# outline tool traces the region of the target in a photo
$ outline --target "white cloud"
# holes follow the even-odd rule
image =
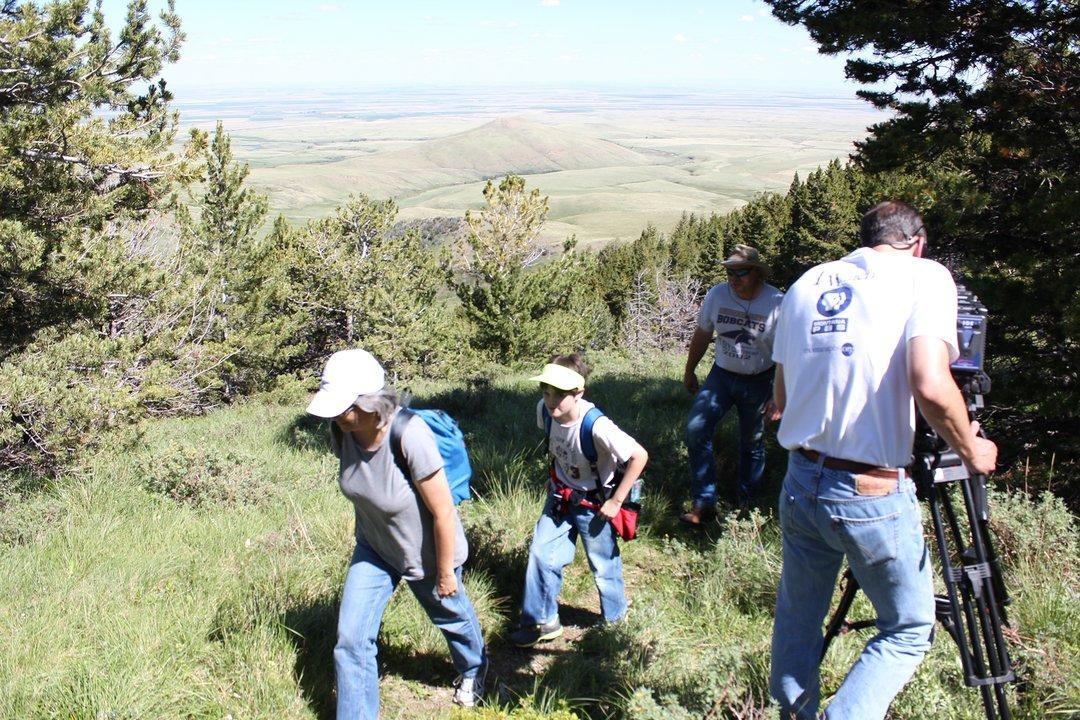
[[[757,11],[757,14],[762,17],[764,17],[770,15],[769,10],[762,8]]]
[[[486,28],[497,28],[514,29],[519,27],[519,23],[516,21],[485,20],[480,22],[480,26]]]
[[[343,10],[342,6],[336,3],[324,3],[317,6],[318,11],[325,13],[334,13],[339,12]]]
[[[754,22],[755,18],[751,15],[745,14],[740,17],[741,22]]]
[[[674,41],[680,43],[684,43],[688,40],[685,35],[681,33],[677,33],[673,38]]]
[[[540,0],[539,6],[550,7],[560,6],[560,0]]]

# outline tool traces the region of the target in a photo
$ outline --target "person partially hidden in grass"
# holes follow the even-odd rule
[[[522,648],[559,637],[563,631],[558,614],[557,600],[563,580],[563,569],[574,560],[576,540],[581,539],[599,594],[603,621],[614,622],[624,617],[627,607],[618,539],[610,520],[618,514],[649,459],[646,450],[605,415],[594,420],[591,433],[597,459],[590,462],[582,448],[582,422],[593,404],[583,399],[585,380],[590,371],[578,354],[555,356],[533,380],[539,382],[544,396],[536,407],[536,423],[547,432],[551,461],[548,498],[534,531],[528,562],[519,628],[510,634],[511,642]],[[559,497],[559,492],[567,488],[582,495],[587,505]],[[622,478],[607,497],[604,488],[612,485],[617,468],[623,468]]]
[[[397,392],[385,385],[383,368],[371,354],[358,348],[334,353],[326,364],[319,389],[306,410],[309,414],[331,420],[332,451],[339,457],[339,486],[354,507],[356,544],[342,594],[334,655],[337,689],[337,719],[377,720],[379,710],[377,639],[383,611],[402,577],[448,643],[453,664],[459,674],[453,701],[464,706],[475,706],[482,696],[486,662],[485,645],[478,618],[462,584],[462,568],[469,551],[443,468],[444,463],[432,432],[422,418],[413,416],[401,431],[401,452],[412,479],[406,477],[395,461],[389,435],[393,420],[400,408]]]

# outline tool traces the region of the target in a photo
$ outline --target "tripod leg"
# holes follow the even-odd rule
[[[824,635],[821,659],[823,660],[833,639],[839,634],[847,631],[846,617],[849,611],[859,587],[858,583],[850,569],[846,569],[841,580],[844,588],[837,609],[829,621]]]
[[[1012,667],[1002,629],[1002,607],[998,599],[995,586],[995,568],[989,558],[990,551],[985,533],[988,511],[984,504],[980,508],[980,497],[985,504],[985,476],[977,475],[960,484],[971,523],[970,527],[972,542],[970,552],[972,561],[966,573],[978,606],[980,623],[989,666],[980,677],[993,682],[997,702],[1004,718],[1010,718],[1003,683],[1012,679]]]
[[[955,523],[955,516],[948,498],[938,488],[934,487],[929,490],[927,501],[930,511],[946,593],[952,619],[953,637],[960,651],[961,664],[965,677],[970,677],[972,660],[965,634],[965,625],[970,632],[970,624],[964,621],[970,618],[961,608],[958,585],[959,573],[954,569],[942,517],[942,506],[949,521],[950,528],[959,528]]]

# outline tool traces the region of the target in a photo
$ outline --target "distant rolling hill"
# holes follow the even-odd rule
[[[613,167],[628,168],[668,163],[678,160],[670,154],[651,150],[634,150],[610,141],[524,119],[511,117],[498,119],[476,128],[443,137],[419,142],[410,147],[327,163],[290,165],[256,170],[252,179],[257,186],[270,193],[279,207],[316,206],[333,206],[349,193],[364,193],[378,198],[411,196],[429,190],[470,183],[511,173],[529,175]]]
[[[639,152],[609,141],[519,118],[501,118],[477,128],[443,138],[423,143],[416,147],[386,154],[385,158],[472,173],[481,177],[490,177],[507,173],[528,174],[618,166],[654,165],[661,154]]]

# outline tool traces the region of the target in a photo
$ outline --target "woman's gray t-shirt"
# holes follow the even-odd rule
[[[409,581],[435,575],[437,568],[432,514],[394,461],[388,433],[379,447],[371,452],[363,451],[349,433],[343,433],[331,422],[332,449],[339,458],[339,484],[344,495],[353,503],[356,520],[356,537],[366,542],[388,564]],[[415,416],[406,423],[401,436],[402,453],[414,479],[428,478],[444,465],[432,432],[422,418]],[[454,507],[455,537],[454,568],[460,566],[467,559],[468,549],[461,522]]]

